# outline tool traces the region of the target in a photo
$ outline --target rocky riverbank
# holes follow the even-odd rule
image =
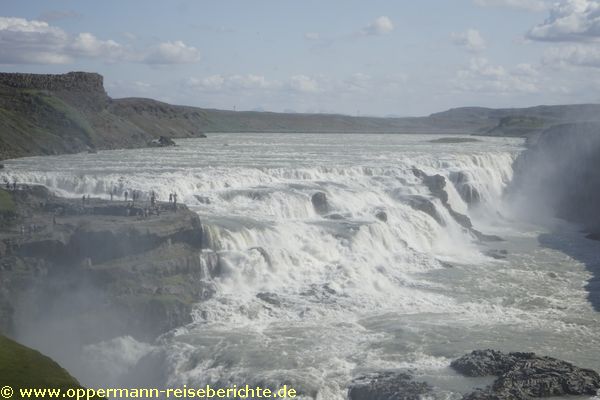
[[[218,265],[211,255],[202,253],[203,229],[198,216],[183,205],[160,203],[149,212],[149,204],[95,199],[67,199],[54,196],[45,187],[20,187],[0,190],[2,227],[0,231],[0,332],[25,337],[43,329],[68,329],[71,325],[77,329],[77,340],[84,342],[103,340],[122,335],[128,335],[147,340],[191,321],[190,311],[193,303],[210,296],[214,292],[209,279]]]

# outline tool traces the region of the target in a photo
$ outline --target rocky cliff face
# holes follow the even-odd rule
[[[127,334],[147,341],[166,331],[190,322],[192,305],[211,296],[214,291],[211,280],[218,266],[216,254],[203,252],[203,228],[197,215],[180,205],[175,212],[168,203],[159,205],[160,215],[143,216],[145,203],[130,207],[121,202],[69,200],[53,196],[42,186],[8,192],[17,206],[17,212],[8,228],[0,229],[0,332],[15,334],[29,343],[36,344],[38,333],[43,332],[45,346],[50,339],[86,342],[103,340]]]
[[[66,74],[35,74],[13,73],[0,73],[0,84],[15,88],[54,91],[74,91],[94,93],[100,93],[107,97],[103,84],[103,78],[100,74],[83,72],[70,72]]]
[[[162,136],[169,137],[188,137],[200,134],[198,127],[198,119],[186,118],[185,113],[177,111],[168,114],[160,113],[149,118],[137,112],[121,111],[123,107],[108,96],[103,86],[103,77],[97,73],[72,72],[62,75],[49,75],[0,73],[0,159],[33,155],[69,153],[98,149],[145,147],[151,140]]]

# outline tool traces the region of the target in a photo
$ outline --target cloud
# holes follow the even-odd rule
[[[194,47],[187,45],[181,41],[175,41],[173,42],[167,42],[161,43],[154,47],[148,54],[143,57],[143,62],[150,64],[180,64],[193,63],[199,61],[200,57],[200,51]]]
[[[543,0],[474,0],[474,3],[480,6],[488,7],[491,6],[505,7],[528,10],[531,11],[542,11],[547,10],[551,1]]]
[[[98,59],[110,62],[135,62],[153,64],[167,64],[190,63],[198,61],[200,52],[195,48],[187,45],[180,41],[161,43],[146,50],[136,50],[120,44],[113,40],[102,40],[90,33],[84,32],[74,36],[70,35],[60,28],[51,25],[47,22],[13,17],[0,17],[0,63],[7,64],[68,64],[80,58]]]
[[[116,61],[126,59],[128,56],[126,49],[118,43],[112,40],[100,40],[90,33],[80,33],[65,49],[70,55],[75,56],[93,58],[102,58],[108,61]]]
[[[587,67],[600,68],[600,47],[588,44],[573,44],[571,45],[553,47],[547,50],[543,58],[543,64],[550,66],[572,66]]]
[[[556,3],[550,10],[550,16],[541,24],[535,26],[527,33],[527,37],[532,40],[561,42],[572,41],[586,41],[595,40],[600,38],[600,2],[597,0],[566,0],[560,3]]]
[[[20,18],[14,18],[0,17],[0,63],[11,64],[27,63],[28,64],[60,64],[69,62],[71,58],[64,50],[69,40],[68,36],[65,32],[42,21],[30,21]]]
[[[486,43],[480,32],[474,29],[469,29],[465,32],[461,33],[453,33],[452,38],[454,43],[459,46],[465,47],[468,51],[476,53],[476,52],[480,52],[486,49]]]
[[[299,92],[310,93],[315,93],[321,90],[318,83],[315,79],[305,75],[295,75],[290,78],[289,86],[294,90]]]
[[[376,36],[385,35],[390,33],[394,30],[394,26],[390,18],[386,16],[380,16],[364,28],[362,29],[361,34],[368,36]]]
[[[474,92],[501,95],[519,93],[535,93],[539,92],[537,73],[534,67],[528,64],[522,64],[511,70],[509,70],[502,66],[491,64],[486,58],[472,58],[468,67],[458,71],[455,83],[455,88],[462,92]]]

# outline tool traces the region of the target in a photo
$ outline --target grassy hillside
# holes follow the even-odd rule
[[[64,369],[50,358],[36,351],[22,345],[0,334],[0,386],[10,386],[14,391],[13,399],[20,399],[18,392],[18,388],[59,388],[62,390],[66,390],[70,388],[81,388],[79,382],[74,378]]]

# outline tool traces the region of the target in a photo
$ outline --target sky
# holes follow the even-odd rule
[[[232,110],[253,110],[385,116],[420,116],[461,106],[522,107],[543,104],[600,103],[600,0],[301,0],[0,0],[0,72],[60,73],[85,70],[102,74],[110,97],[148,97],[171,103]]]

